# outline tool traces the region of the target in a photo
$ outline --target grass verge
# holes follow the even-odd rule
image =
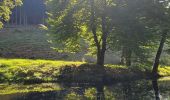
[[[93,64],[88,64],[84,62],[73,62],[65,61],[45,60],[39,60],[21,59],[5,59],[1,58],[0,61],[0,82],[14,82],[19,83],[23,82],[28,83],[38,83],[45,82],[62,81],[73,82],[71,81],[77,82],[81,82],[85,81],[90,82],[100,81],[104,74],[104,79],[105,81],[122,80],[130,79],[134,78],[145,77],[148,75],[145,71],[137,70],[130,69],[125,66],[115,65],[108,65],[103,69]],[[170,76],[170,67],[166,66],[164,67],[160,67],[159,70],[159,74],[162,76]]]

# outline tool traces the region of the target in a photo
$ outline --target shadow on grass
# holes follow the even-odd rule
[[[111,68],[106,66],[104,67],[98,66],[94,64],[83,64],[78,67],[76,66],[69,67],[71,66],[66,66],[60,69],[60,74],[57,78],[59,82],[65,82],[86,83],[97,83],[99,82],[110,83],[114,81],[120,81],[133,80],[145,78],[147,77],[147,74],[141,71],[136,71],[126,68]]]

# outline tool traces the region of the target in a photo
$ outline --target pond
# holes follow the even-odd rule
[[[157,80],[148,80],[142,79],[144,80],[130,81],[118,82],[114,82],[109,84],[101,83],[94,83],[96,84],[90,83],[59,83],[46,83],[29,85],[15,84],[11,84],[9,85],[5,84],[1,84],[0,87],[0,100],[170,100],[170,81],[164,80],[165,79]]]

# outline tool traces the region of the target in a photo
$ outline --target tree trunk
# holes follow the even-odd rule
[[[15,9],[16,11],[15,21],[16,20],[15,22],[17,23],[14,24],[18,25],[18,7],[16,7]]]
[[[97,65],[102,66],[100,67],[104,66],[104,62],[105,52],[101,51],[97,54]]]
[[[125,65],[125,47],[122,47],[122,52],[120,62],[121,65]]]
[[[20,20],[20,25],[22,25],[22,7],[19,7],[19,9],[20,13],[19,11],[20,16],[19,18]]]
[[[158,70],[160,57],[163,50],[164,44],[166,40],[167,34],[167,30],[163,32],[160,43],[159,47],[157,51],[157,52],[153,66],[152,73],[153,77],[158,77]]]
[[[102,46],[100,53],[100,55],[101,63],[98,63],[102,66],[104,66],[105,55],[107,42],[108,31],[107,30],[106,17],[105,11],[106,9],[106,0],[103,0],[103,12],[101,20],[102,18],[102,38],[101,36],[102,41],[102,45],[101,48]]]
[[[26,16],[24,12],[23,14],[23,24],[25,27],[26,21],[25,22],[26,18],[25,16]]]
[[[95,0],[91,0],[90,5],[91,3],[91,24],[92,32],[95,44],[97,48],[97,65],[102,65],[101,54],[100,44],[98,38],[97,37],[96,28],[95,15],[94,1]]]
[[[104,0],[103,5],[104,5],[103,9],[102,20],[102,24],[101,22],[102,26],[102,35],[101,40],[102,44],[100,44],[100,40],[99,42],[96,31],[97,27],[96,29],[97,25],[96,27],[95,12],[94,0],[91,0],[90,5],[91,3],[91,25],[94,41],[95,42],[97,49],[97,65],[101,66],[102,67],[104,66],[105,54],[106,48],[107,36],[106,21],[105,11],[106,7],[106,0]]]
[[[122,65],[131,66],[131,62],[132,50],[130,48],[124,47],[122,49],[121,62]]]
[[[126,66],[131,66],[131,60],[132,52],[128,47],[126,50],[126,54],[124,55],[126,55],[125,60],[126,58]]]

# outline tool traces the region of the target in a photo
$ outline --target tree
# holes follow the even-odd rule
[[[160,57],[163,50],[164,45],[166,41],[166,39],[168,35],[169,29],[170,31],[169,26],[170,19],[169,21],[170,15],[170,11],[169,7],[170,1],[168,0],[152,0],[148,1],[145,1],[147,5],[147,9],[146,7],[144,8],[148,10],[147,11],[146,13],[145,11],[146,17],[146,18],[150,20],[147,20],[147,21],[151,22],[154,27],[156,31],[157,32],[158,32],[159,36],[161,39],[160,38],[160,43],[157,51],[153,65],[152,74],[154,78],[158,76],[158,70]]]
[[[132,60],[132,58],[138,59],[140,59],[135,61],[143,62],[147,60],[144,58],[146,58],[148,53],[146,53],[146,46],[148,46],[150,42],[150,40],[153,35],[151,34],[152,32],[148,29],[146,24],[141,20],[143,16],[141,16],[141,13],[137,10],[141,7],[138,7],[138,3],[139,5],[141,1],[137,0],[132,1],[130,0],[116,0],[115,2],[116,6],[114,6],[111,10],[115,13],[110,13],[110,15],[112,19],[112,23],[114,23],[114,31],[111,35],[110,41],[111,40],[109,44],[110,48],[115,51],[116,50],[121,51],[122,55],[121,56],[121,64],[126,64],[127,66],[131,66]]]
[[[10,18],[11,11],[14,7],[22,4],[21,0],[0,0],[0,28],[4,27],[3,26],[3,22],[8,21]]]
[[[111,44],[115,46],[115,45],[122,49],[122,58],[125,59],[126,65],[131,65],[131,62],[132,52],[137,55],[140,54],[140,55],[144,52],[140,53],[143,48],[140,47],[145,47],[149,45],[156,40],[160,40],[160,36],[161,38],[160,44],[155,58],[152,74],[157,74],[158,71],[159,61],[163,48],[169,29],[169,1],[167,0],[136,0],[132,1],[124,0],[120,0],[122,1],[117,1],[117,5],[118,5],[115,10],[112,11],[116,12],[112,15],[114,20],[117,31],[118,31],[116,35],[112,34],[114,39],[111,40],[113,40]]]
[[[104,64],[105,53],[106,51],[108,40],[108,35],[112,29],[110,25],[110,19],[106,10],[109,6],[114,6],[113,1],[107,0],[62,0],[64,1],[58,0],[48,0],[47,3],[49,10],[49,17],[48,21],[50,26],[51,33],[55,33],[56,41],[57,43],[61,43],[58,46],[57,50],[59,51],[72,52],[76,52],[80,50],[84,47],[88,47],[89,52],[92,54],[96,54],[97,58],[97,65],[103,66]]]
[[[155,57],[155,61],[154,61],[152,73],[154,77],[157,77],[158,75],[158,70],[159,64],[160,60],[159,62],[161,54],[162,53],[165,41],[166,41],[168,30],[165,30],[162,34],[160,44]]]

